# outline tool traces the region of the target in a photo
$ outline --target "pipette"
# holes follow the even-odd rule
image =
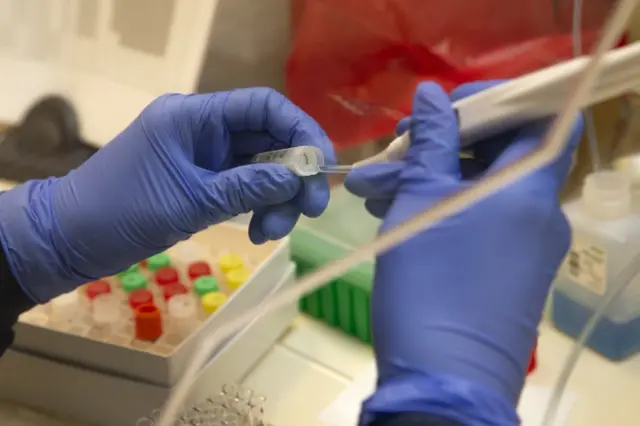
[[[457,111],[461,142],[461,148],[466,148],[481,140],[529,122],[554,115],[561,107],[565,99],[569,96],[588,61],[589,57],[580,57],[524,76],[499,85],[455,102],[452,107]],[[384,151],[352,165],[325,165],[322,151],[316,147],[306,146],[261,153],[254,157],[254,163],[271,162],[283,164],[300,176],[308,176],[320,173],[347,173],[355,167],[376,163],[398,161],[404,157],[410,144],[410,135],[405,133],[392,141]],[[581,103],[581,109],[640,88],[640,41],[609,52],[603,57],[602,70],[592,91]]]
[[[457,114],[460,133],[461,148],[466,148],[479,141],[532,121],[555,115],[572,91],[590,59],[583,56],[524,76],[496,86],[453,103],[453,107]],[[640,41],[606,53],[603,59],[601,71],[590,94],[582,100],[580,107],[584,108],[640,88]],[[410,134],[405,133],[392,141],[385,150],[378,154],[355,164],[354,167],[375,163],[397,161],[404,157],[410,144]]]

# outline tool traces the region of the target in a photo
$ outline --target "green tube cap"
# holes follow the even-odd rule
[[[131,272],[121,277],[121,282],[123,290],[127,293],[130,293],[136,290],[141,289],[145,289],[147,286],[147,278],[143,275],[137,272]]]
[[[133,272],[137,272],[138,270],[138,265],[136,264],[132,265],[130,267],[123,271],[118,274],[118,276],[122,277],[123,276]]]
[[[151,271],[157,271],[157,270],[165,267],[169,267],[171,263],[170,258],[166,253],[160,253],[155,255],[148,258],[147,261],[147,268]]]
[[[219,290],[218,280],[212,276],[202,276],[195,280],[194,285],[194,291],[201,297],[208,293],[220,291]]]

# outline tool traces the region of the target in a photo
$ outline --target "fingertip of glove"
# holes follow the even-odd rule
[[[394,162],[392,163],[382,163],[363,166],[354,169],[346,175],[344,183],[346,189],[354,195],[365,198],[372,197],[381,192],[387,192],[390,186],[395,187],[396,181],[404,166],[403,162]]]
[[[283,238],[289,234],[292,231],[300,216],[300,210],[292,203],[287,203],[280,205],[271,207],[267,210],[262,218],[261,226],[262,234],[269,240],[278,240]]]
[[[330,195],[330,189],[326,175],[316,175],[303,178],[303,187],[302,192],[298,200],[298,205],[300,212],[306,216],[313,218],[320,216],[324,211],[329,203]]]

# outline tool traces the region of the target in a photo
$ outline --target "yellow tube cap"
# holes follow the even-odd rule
[[[207,316],[209,316],[216,312],[226,301],[227,297],[224,293],[218,292],[212,292],[204,295],[201,299],[201,304],[204,311]]]
[[[243,262],[242,258],[238,255],[234,254],[227,254],[220,257],[218,261],[220,268],[224,274],[232,270],[242,268],[243,266]]]
[[[250,278],[251,274],[249,270],[242,268],[238,269],[234,269],[228,272],[225,277],[229,288],[234,290],[238,288],[246,281]]]

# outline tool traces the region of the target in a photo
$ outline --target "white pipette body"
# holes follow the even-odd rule
[[[501,84],[455,102],[452,107],[457,111],[462,149],[466,148],[478,141],[534,120],[552,116],[561,108],[563,102],[571,92],[588,61],[589,57],[579,57]],[[589,97],[583,101],[581,107],[584,108],[640,88],[640,42],[635,42],[629,45],[609,52],[605,55],[602,65],[602,70]],[[397,161],[404,157],[410,144],[410,137],[408,132],[393,140],[385,150],[374,156],[354,164],[354,167],[375,163]]]

